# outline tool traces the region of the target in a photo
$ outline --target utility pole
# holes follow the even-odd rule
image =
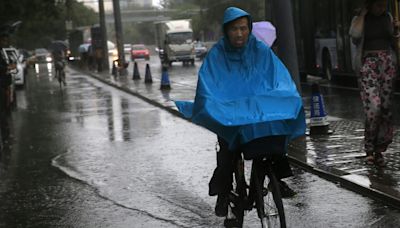
[[[300,94],[301,94],[301,90],[299,73],[299,69],[297,59],[297,52],[295,40],[293,17],[291,2],[290,0],[271,0],[273,12],[273,17],[277,32],[277,54],[288,69],[295,83]],[[268,0],[265,0],[266,7]],[[264,8],[267,9],[267,7]]]
[[[73,28],[73,24],[71,18],[72,4],[71,0],[66,0],[65,2],[66,10],[65,25],[66,31],[66,35],[67,39],[69,37],[69,33]]]
[[[100,21],[100,27],[102,38],[103,59],[103,66],[106,71],[109,72],[109,63],[108,52],[108,48],[107,41],[108,43],[107,33],[107,29],[106,27],[105,16],[104,1],[102,0],[98,0],[98,4]]]
[[[122,26],[121,19],[120,4],[119,0],[113,0],[113,5],[114,15],[115,25],[116,39],[117,43],[118,55],[119,63],[122,65],[120,66],[125,66],[125,56],[123,48],[124,43],[123,42]],[[127,70],[125,67],[121,67],[120,74],[121,75],[127,75]]]

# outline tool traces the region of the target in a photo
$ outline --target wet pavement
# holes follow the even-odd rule
[[[39,73],[30,75],[27,88],[17,91],[18,107],[10,116],[9,131],[5,136],[5,148],[0,154],[0,227],[109,227],[115,228],[146,227],[222,227],[223,219],[216,217],[213,212],[215,197],[208,196],[208,182],[215,166],[215,135],[176,116],[170,99],[179,96],[183,97],[195,88],[186,81],[195,82],[192,75],[179,83],[187,89],[179,90],[175,78],[181,72],[190,72],[199,67],[198,62],[195,68],[173,68],[171,77],[172,89],[169,93],[160,91],[156,68],[154,68],[154,84],[145,86],[143,80],[133,82],[130,77],[116,81],[108,75],[102,75],[109,80],[126,85],[125,89],[129,94],[119,91],[73,69],[68,70],[67,87],[61,90],[51,74]],[[295,176],[287,179],[287,183],[299,194],[295,197],[284,201],[289,227],[394,227],[400,223],[400,211],[379,202],[344,189],[333,183],[295,167]],[[253,210],[246,216],[245,227],[258,227],[259,223]],[[141,100],[133,96],[131,91],[140,91]],[[145,62],[141,62],[140,68],[144,69]]]
[[[399,128],[396,127],[394,140],[384,155],[386,167],[382,168],[365,164],[363,149],[363,116],[357,88],[352,90],[337,88],[322,80],[318,81],[321,86],[321,92],[324,97],[329,115],[329,127],[334,133],[314,136],[307,136],[292,143],[289,154],[291,161],[316,174],[340,184],[345,187],[376,199],[383,200],[387,203],[400,208],[400,139]],[[196,62],[196,67],[173,65],[169,71],[169,77],[172,90],[168,91],[159,89],[161,73],[160,64],[153,60],[152,62],[139,62],[138,66],[142,76],[142,80],[132,80],[131,76],[133,69],[128,76],[115,77],[111,75],[91,73],[95,78],[135,95],[180,117],[172,100],[193,100],[197,79],[196,72],[202,63]],[[145,67],[147,63],[151,66],[152,71],[153,85],[148,85],[143,82]],[[310,97],[303,96],[304,104],[308,122],[310,113]],[[311,94],[310,84],[302,84],[302,94]],[[397,127],[400,123],[400,115],[395,115],[394,120]],[[396,104],[394,113],[398,113],[400,107]]]

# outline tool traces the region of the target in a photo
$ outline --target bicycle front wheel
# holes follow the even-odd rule
[[[266,164],[265,160],[264,162],[257,162],[252,166],[256,165],[256,167],[253,171],[255,188],[256,199],[256,205],[258,216],[260,219],[262,227],[277,227],[286,228],[286,223],[284,209],[278,181],[273,171],[270,163]],[[267,174],[268,178],[265,178],[265,174]]]

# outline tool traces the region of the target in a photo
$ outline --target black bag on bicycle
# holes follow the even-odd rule
[[[275,135],[273,136],[268,136],[255,139],[241,146],[241,150],[242,150],[244,155],[244,159],[249,160],[266,157],[274,160],[277,159],[279,160],[281,157],[285,156],[287,149],[287,143],[288,143],[286,135]]]
[[[269,158],[273,161],[272,166],[276,176],[279,179],[286,178],[294,175],[289,163],[288,157],[286,156],[287,152],[287,146],[288,142],[287,140],[287,136],[283,135],[277,135],[275,136],[269,136],[256,139],[249,142],[243,145],[241,149],[243,150],[244,159],[249,160],[256,159]]]

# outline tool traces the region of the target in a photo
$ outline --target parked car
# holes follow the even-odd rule
[[[131,52],[132,45],[130,44],[124,44],[124,53],[126,54],[130,54]]]
[[[23,86],[25,85],[26,71],[25,69],[26,65],[25,63],[23,54],[16,49],[14,48],[6,48],[4,49],[10,62],[15,63],[16,65],[16,69],[11,71],[12,76],[13,80],[13,84],[16,86]]]
[[[194,45],[196,56],[196,58],[198,58],[202,60],[206,55],[208,50],[206,46],[202,42],[198,41],[194,44]]]
[[[18,71],[17,72],[17,68],[10,70],[11,76],[11,82],[9,86],[7,86],[8,94],[6,97],[6,104],[7,108],[11,108],[16,106],[16,98],[15,85],[14,81],[15,75]],[[8,64],[16,64],[17,66],[17,56],[15,53],[15,48],[2,48],[0,51],[2,52],[1,55],[5,58],[5,62]]]
[[[24,55],[17,50],[15,50],[17,55],[18,55],[17,64],[17,71],[14,76],[14,82],[16,86],[24,87],[26,83],[26,77],[27,71],[26,66],[26,62],[24,59]]]
[[[37,48],[39,49],[35,49],[34,55],[35,63],[49,63],[53,61],[51,53],[46,49],[44,48]]]
[[[148,50],[144,44],[134,44],[136,45],[132,45],[131,56],[132,61],[136,59],[143,58],[147,60],[151,59],[150,58],[150,51]]]

